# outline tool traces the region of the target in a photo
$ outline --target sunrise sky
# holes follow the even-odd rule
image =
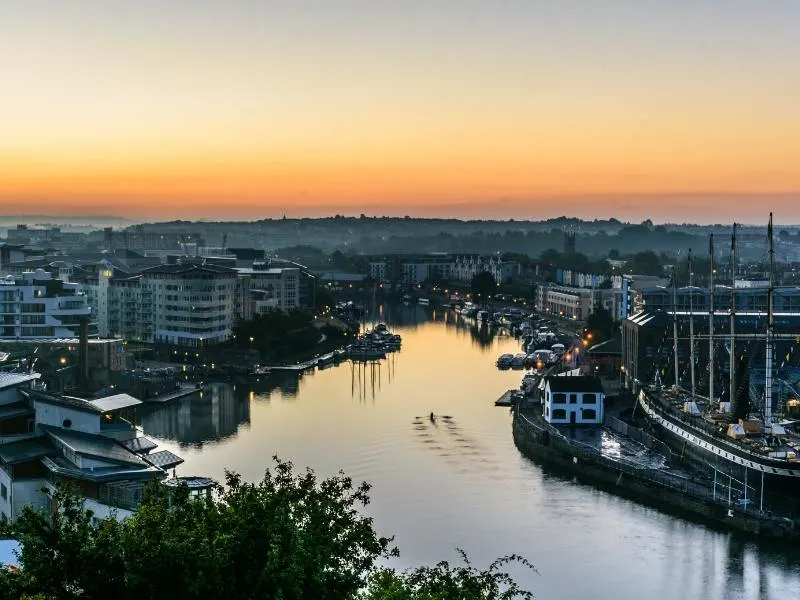
[[[707,222],[762,222],[770,209],[784,222],[800,222],[800,3],[796,0],[623,1],[605,0],[251,0],[82,0],[78,2],[26,0],[0,6],[0,213],[99,214],[145,218],[250,218],[361,213],[403,215],[537,218],[560,215]]]

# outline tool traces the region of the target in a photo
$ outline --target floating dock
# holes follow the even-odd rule
[[[520,390],[510,389],[503,393],[495,402],[495,406],[506,407],[511,407],[515,405],[520,397],[522,396],[522,392]]]
[[[201,386],[194,388],[183,388],[174,392],[164,394],[142,400],[147,403],[159,404],[163,404],[171,402],[175,400],[199,393],[203,391],[203,387]]]

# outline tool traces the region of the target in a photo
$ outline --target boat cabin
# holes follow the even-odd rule
[[[592,376],[560,376],[549,376],[545,379],[543,408],[545,421],[554,425],[561,424],[575,425],[602,424],[604,417],[604,392],[600,380]]]

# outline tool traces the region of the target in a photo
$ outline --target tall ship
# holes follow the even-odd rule
[[[683,458],[715,480],[722,478],[726,486],[736,480],[746,503],[763,497],[764,491],[792,492],[792,497],[800,500],[800,436],[796,428],[800,423],[800,415],[793,411],[800,401],[793,380],[796,374],[785,375],[794,358],[794,347],[800,340],[800,332],[792,319],[800,314],[779,313],[783,327],[776,332],[773,229],[771,212],[768,230],[768,268],[764,304],[737,312],[736,253],[736,224],[731,239],[731,285],[715,287],[714,280],[717,269],[714,262],[713,234],[709,246],[708,292],[694,287],[691,252],[687,264],[689,286],[682,291],[687,302],[679,303],[675,273],[672,278],[672,308],[665,312],[672,322],[672,331],[665,325],[664,351],[655,356],[654,375],[650,382],[637,382],[636,416],[644,416],[655,432]],[[672,348],[666,348],[671,336]]]

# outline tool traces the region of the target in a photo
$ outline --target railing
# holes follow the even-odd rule
[[[605,420],[605,425],[610,429],[620,434],[628,437],[640,443],[647,448],[665,456],[669,461],[672,457],[672,451],[670,447],[662,441],[648,434],[639,428],[632,426],[617,418],[610,415],[606,415]]]

